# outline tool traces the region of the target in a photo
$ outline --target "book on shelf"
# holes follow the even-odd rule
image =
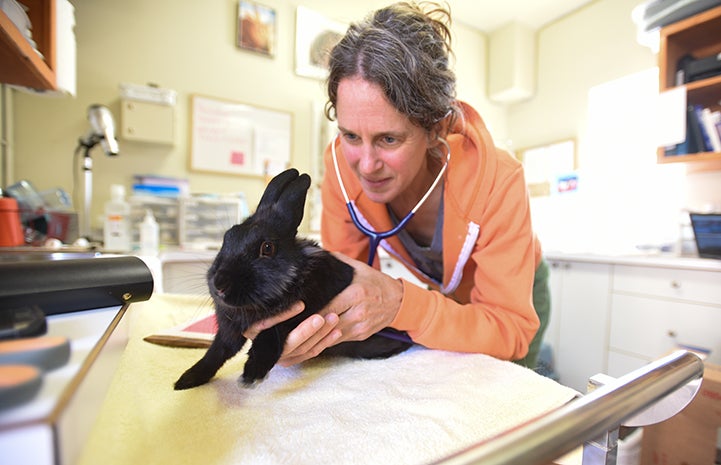
[[[681,143],[665,148],[665,156],[683,155],[704,152],[721,152],[721,111],[705,108],[697,104],[694,105],[690,104],[687,106],[686,119],[686,139]]]
[[[702,107],[699,105],[689,105],[688,114],[687,116],[690,121],[691,135],[694,141],[694,150],[690,153],[701,152],[705,152],[710,144],[708,140],[708,136],[701,122],[701,115]]]
[[[712,111],[708,108],[703,108],[701,111],[701,124],[707,135],[709,144],[707,147],[708,151],[721,152],[721,111]]]

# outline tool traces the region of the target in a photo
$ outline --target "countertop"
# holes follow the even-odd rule
[[[713,271],[717,271],[721,272],[721,259],[702,258],[695,256],[681,256],[670,253],[653,253],[609,254],[582,252],[544,251],[544,255],[548,261],[567,261],[578,262],[601,263],[617,265],[625,265],[698,270]]]
[[[560,260],[565,261],[627,265],[699,270],[716,271],[721,271],[721,259],[701,258],[697,256],[680,256],[674,253],[653,251],[647,252],[642,251],[625,253],[614,253],[574,251],[544,250],[544,255],[548,261]],[[24,247],[22,248],[0,248],[0,261],[27,260],[46,260],[76,258],[87,258],[103,255],[115,255],[107,252],[68,248],[54,249],[35,247]],[[175,247],[162,248],[158,255],[153,257],[140,256],[148,265],[151,269],[161,263],[195,261],[205,261],[210,265],[218,250],[190,249],[183,250]],[[384,254],[382,249],[378,252]]]

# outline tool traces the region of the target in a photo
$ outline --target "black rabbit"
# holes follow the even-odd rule
[[[313,241],[295,237],[302,218],[307,191],[310,185],[310,177],[306,174],[300,175],[296,169],[289,169],[272,179],[266,189],[254,214],[241,223],[230,228],[225,234],[222,246],[207,273],[208,286],[215,305],[218,330],[213,342],[204,356],[175,382],[175,390],[187,389],[207,383],[227,360],[239,352],[247,340],[243,334],[251,324],[280,313],[300,299],[305,303],[305,309],[301,314],[261,332],[252,343],[241,379],[247,385],[263,379],[279,359],[289,332],[305,319],[320,310],[336,295],[351,283],[354,271],[352,267],[336,258]],[[326,349],[322,354],[364,358],[386,358],[408,349],[412,343],[376,334],[365,340],[344,342]],[[399,332],[386,328],[391,335]]]

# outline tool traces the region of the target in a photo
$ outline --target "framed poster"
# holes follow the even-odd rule
[[[578,188],[578,177],[575,172],[577,165],[575,139],[567,139],[556,142],[524,149],[519,152],[519,160],[523,163],[526,181],[529,188],[529,192],[532,197],[549,196],[554,194],[572,192]]]
[[[260,4],[253,1],[241,0],[238,6],[238,23],[237,46],[240,48],[256,52],[273,57],[275,53],[276,21],[276,13],[274,9]]]
[[[316,12],[305,7],[299,6],[296,12],[296,39],[295,48],[296,74],[301,76],[324,79],[328,76],[328,61],[329,53],[347,31],[347,25],[330,19]]]
[[[288,113],[210,97],[195,95],[191,97],[191,134],[190,169],[194,171],[235,175],[246,175],[264,177],[273,176],[290,166],[291,154],[292,115]]]

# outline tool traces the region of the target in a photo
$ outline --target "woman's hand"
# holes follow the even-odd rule
[[[282,366],[289,366],[315,357],[328,347],[344,341],[363,340],[390,325],[399,310],[403,293],[403,283],[359,261],[351,259],[341,254],[333,254],[338,258],[354,267],[355,271],[353,282],[317,314],[306,319],[291,332],[286,341],[284,351],[279,362]]]
[[[269,318],[258,321],[250,326],[243,334],[248,339],[252,341],[257,337],[259,333],[295,316],[299,314],[304,310],[305,306],[302,301],[298,301],[291,306],[290,308],[279,314]]]
[[[330,313],[324,316],[317,314],[312,315],[299,324],[288,336],[284,346],[284,350],[278,363],[285,367],[316,356],[323,350],[337,341],[341,334],[339,330],[333,331],[339,320],[338,314]],[[299,314],[304,310],[305,306],[304,302],[298,301],[287,310],[277,315],[257,322],[250,326],[243,334],[248,339],[252,341],[257,337],[259,333]],[[303,358],[295,360],[299,354],[304,354]],[[323,339],[325,345],[317,344]]]

